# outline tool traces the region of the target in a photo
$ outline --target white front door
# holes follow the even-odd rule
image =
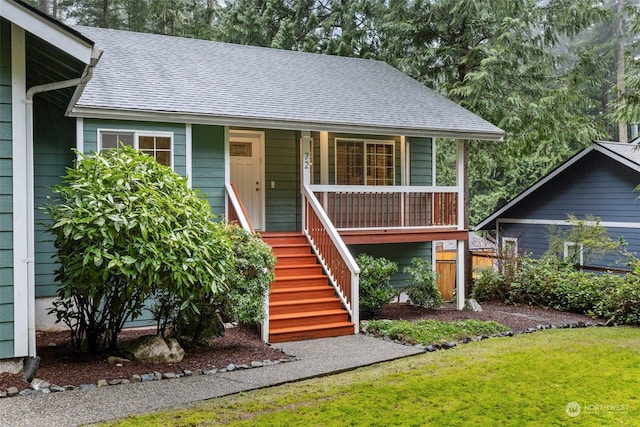
[[[235,131],[231,130],[229,136],[230,162],[230,178],[237,190],[255,230],[264,230],[264,164],[263,160],[264,144],[264,133],[255,131]]]

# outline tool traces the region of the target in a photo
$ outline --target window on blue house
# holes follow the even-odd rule
[[[166,166],[172,167],[172,145],[173,135],[168,133],[160,133],[140,131],[113,131],[102,130],[98,132],[100,136],[99,147],[99,151],[106,151],[110,149],[118,147],[121,145],[131,146],[154,158],[159,163]]]
[[[565,261],[571,264],[583,266],[584,264],[584,247],[582,243],[571,242],[567,241],[568,242],[564,242],[564,252],[563,256]]]
[[[336,139],[335,161],[336,165],[336,185],[394,185],[394,143],[390,141],[380,141],[349,139]]]

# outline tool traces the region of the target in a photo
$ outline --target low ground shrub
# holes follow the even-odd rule
[[[506,332],[510,329],[506,326],[493,321],[481,321],[470,319],[469,320],[450,322],[434,320],[421,320],[412,322],[403,320],[387,321],[389,320],[372,320],[367,322],[366,327],[366,332],[374,335],[413,344],[420,344],[424,345],[461,340],[461,339],[485,335],[489,335],[500,332]]]
[[[634,261],[634,271],[624,275],[605,272],[600,274],[585,272],[577,269],[572,265],[550,257],[539,259],[522,258],[514,281],[510,283],[503,282],[503,277],[493,270],[483,271],[483,275],[474,286],[472,296],[479,300],[498,299],[508,303],[536,306],[564,311],[580,313],[602,318],[613,324],[640,324],[640,262]]]
[[[485,268],[480,271],[480,277],[474,281],[471,297],[479,301],[504,301],[507,299],[509,291],[509,284],[501,274],[493,268]]]
[[[358,256],[356,261],[360,269],[359,284],[359,293],[360,315],[364,319],[373,317],[380,308],[397,297],[398,293],[396,289],[390,285],[390,277],[398,271],[397,263],[382,257],[376,258],[366,254],[362,254]]]
[[[624,277],[610,275],[601,286],[602,291],[598,300],[590,313],[604,319],[609,323],[614,324],[640,325],[640,265],[636,264],[635,270]]]
[[[432,264],[428,261],[417,258],[412,258],[412,266],[404,268],[404,272],[410,274],[409,285],[407,289],[408,296],[412,303],[421,307],[427,308],[440,306],[444,303],[436,282],[437,274],[433,269]]]

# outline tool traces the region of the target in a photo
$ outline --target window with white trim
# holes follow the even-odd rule
[[[584,265],[584,244],[580,243],[566,241],[564,244],[564,250],[563,257],[565,261],[571,264],[576,264],[582,266]]]
[[[99,151],[103,152],[121,146],[119,145],[131,146],[152,157],[159,163],[166,166],[173,167],[172,157],[173,139],[173,133],[165,133],[142,131],[133,131],[99,130]]]
[[[335,147],[336,185],[394,185],[394,141],[380,141],[336,138]]]
[[[518,239],[514,237],[502,237],[502,246],[501,244],[502,254],[503,258],[508,259],[513,259],[517,258],[518,252]]]

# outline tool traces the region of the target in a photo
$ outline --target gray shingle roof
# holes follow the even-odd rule
[[[479,139],[501,139],[502,130],[426,87],[383,62],[238,45],[192,39],[77,26],[78,30],[105,51],[91,79],[72,112],[74,116],[95,116],[98,110],[103,117],[124,112],[167,114],[195,123],[244,124],[261,124],[265,126],[314,130],[378,131],[411,135],[446,136]]]
[[[640,148],[638,145],[639,140],[635,140],[629,143],[623,143],[606,141],[600,141],[596,142],[596,144],[636,164],[636,165],[640,165]]]

